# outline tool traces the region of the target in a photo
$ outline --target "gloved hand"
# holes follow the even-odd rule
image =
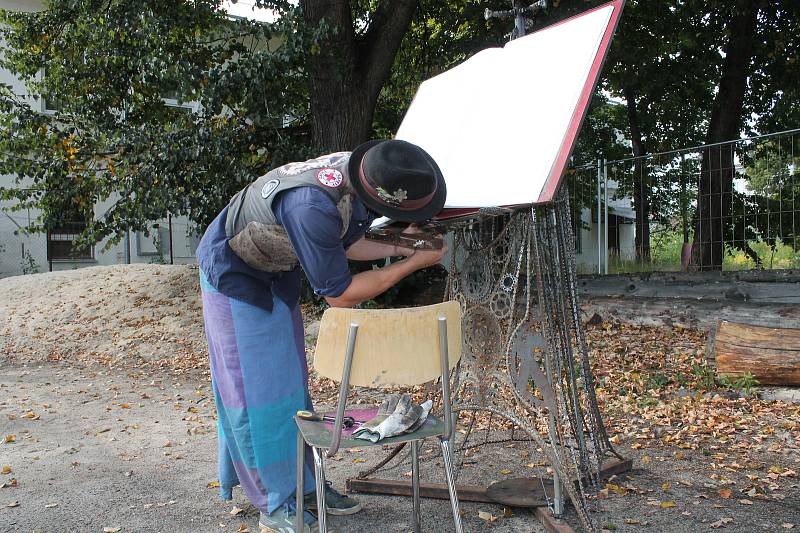
[[[429,400],[420,405],[413,405],[409,395],[403,393],[402,397],[394,394],[381,404],[375,417],[365,423],[352,434],[356,438],[376,442],[382,439],[415,430],[423,424],[427,417],[433,402]]]

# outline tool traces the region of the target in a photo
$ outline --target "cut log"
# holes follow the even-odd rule
[[[789,385],[800,386],[800,329],[768,327],[722,321],[712,332],[709,340],[708,355],[716,361],[716,368],[718,376],[726,376],[732,379],[737,379],[749,373],[762,385]]]

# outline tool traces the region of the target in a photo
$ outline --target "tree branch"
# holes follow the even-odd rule
[[[368,85],[370,91],[377,91],[383,86],[388,78],[394,60],[403,38],[407,31],[414,13],[418,5],[418,0],[382,0],[378,6],[362,42],[359,46],[358,54],[359,63],[363,65],[364,82]]]

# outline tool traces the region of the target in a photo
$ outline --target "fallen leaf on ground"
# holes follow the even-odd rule
[[[513,472],[509,469],[502,469],[501,471],[500,469],[500,474],[507,475],[512,473]]]
[[[230,514],[235,516],[236,515],[241,514],[239,513],[243,512],[243,509],[234,506],[230,512]]]
[[[220,486],[220,483],[217,481],[212,481],[207,484],[207,488],[216,488]]]
[[[794,524],[792,523],[782,523],[781,526],[785,529],[790,529],[794,528]]]
[[[751,500],[747,499],[741,499],[737,501],[741,504],[748,505],[753,505],[753,503]]]
[[[732,522],[733,522],[733,518],[723,517],[725,518],[722,518],[718,521],[710,524],[710,527],[713,528],[717,529],[723,527],[728,524]]]
[[[719,496],[725,499],[729,499],[730,498],[732,494],[732,490],[730,489],[720,489],[718,492]]]
[[[3,465],[2,469],[0,472],[0,473],[4,474],[8,474],[12,472],[12,469],[10,465]]]
[[[623,496],[627,495],[629,491],[626,489],[618,485],[610,483],[606,483],[606,488],[622,496]]]
[[[58,503],[50,503],[45,505],[45,508],[53,508],[58,506]]]
[[[505,507],[503,511],[503,517],[506,518],[510,518],[514,516],[514,513],[511,508]]]
[[[672,501],[665,501],[660,503],[660,507],[663,508],[670,508],[675,507],[677,506],[676,502]]]
[[[11,508],[19,506],[19,502],[17,501],[13,501],[8,504],[6,506]]]
[[[478,515],[480,519],[481,519],[488,522],[493,522],[497,520],[497,517],[488,512],[484,511],[479,511]]]
[[[16,441],[16,435],[10,434],[8,435],[6,435],[4,439],[4,443],[12,443]]]
[[[122,528],[120,527],[104,527],[103,529],[103,533],[116,533],[120,531],[121,531]]]

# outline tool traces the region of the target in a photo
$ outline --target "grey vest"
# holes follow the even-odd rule
[[[297,187],[310,186],[324,191],[336,204],[343,223],[342,238],[347,231],[352,213],[351,195],[346,194],[347,168],[351,152],[338,152],[300,163],[290,163],[267,173],[235,195],[229,202],[225,228],[231,249],[249,266],[258,270],[269,272],[290,271],[298,265],[298,259],[286,232],[277,222],[272,205],[278,193]]]

